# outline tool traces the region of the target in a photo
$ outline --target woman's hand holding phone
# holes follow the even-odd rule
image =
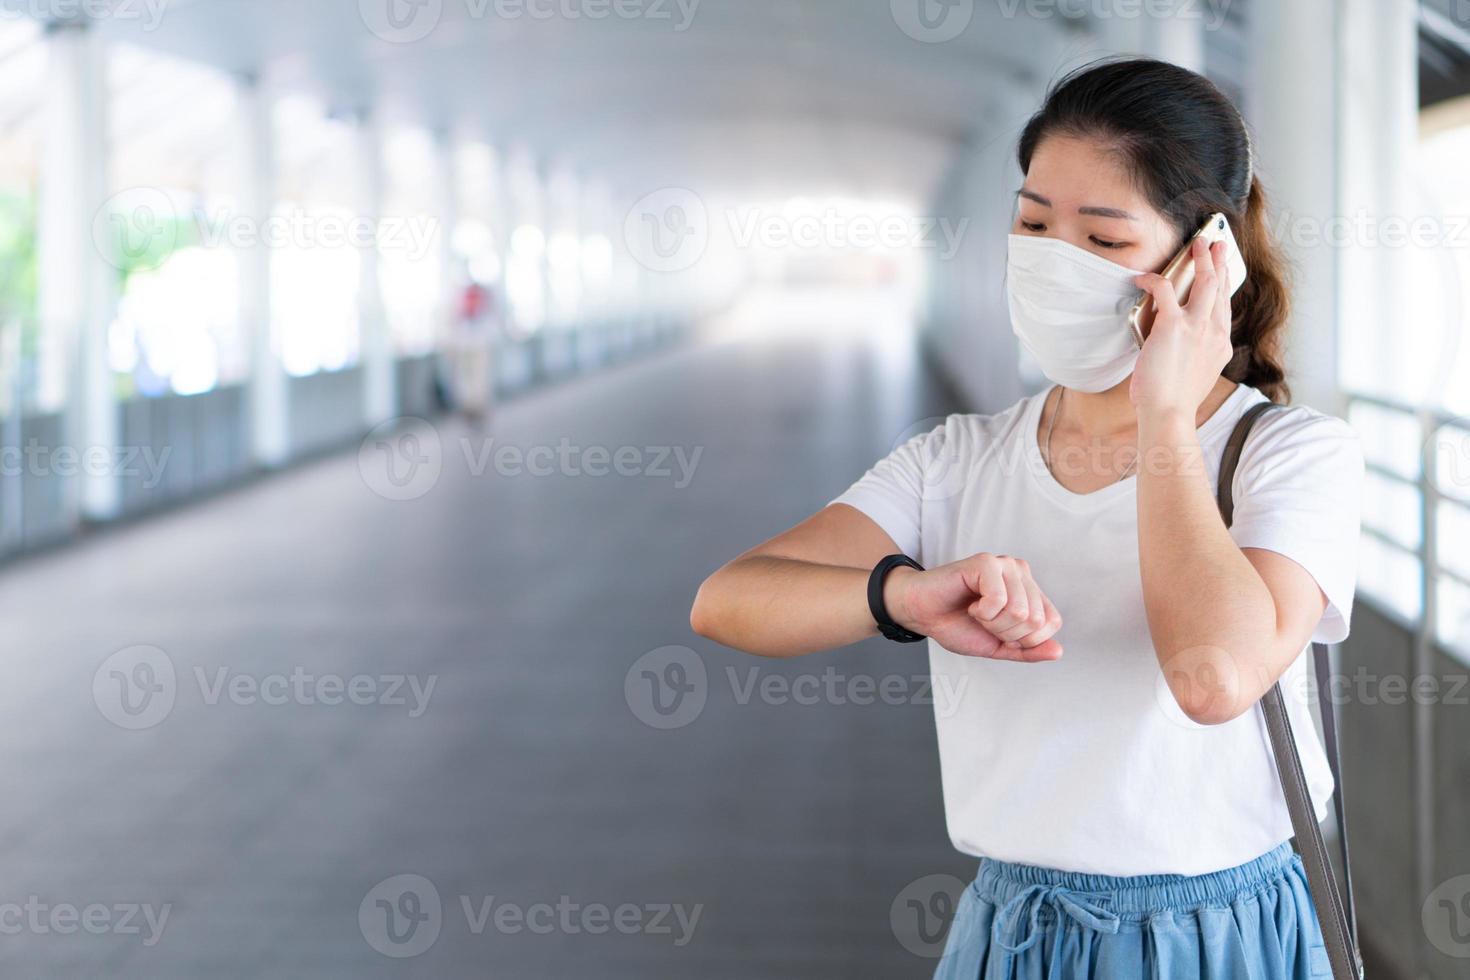
[[[1130,397],[1139,414],[1183,414],[1192,419],[1234,354],[1231,342],[1231,294],[1224,242],[1207,247],[1203,239],[1194,240],[1195,279],[1186,302],[1180,305],[1173,282],[1161,275],[1149,273],[1137,277],[1133,282],[1151,295],[1158,309],[1131,378]]]
[[[896,621],[907,628],[933,638],[946,649],[960,655],[1025,662],[1057,660],[1062,654],[1062,647],[1054,637],[1062,623],[1060,615],[1035,582],[1027,562],[1013,557],[983,553],[927,571],[895,568],[885,584],[885,605]]]

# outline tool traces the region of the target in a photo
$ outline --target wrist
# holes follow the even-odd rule
[[[1137,411],[1139,447],[1162,444],[1179,447],[1196,436],[1195,411],[1176,405],[1161,406],[1140,406]]]
[[[884,582],[882,595],[884,607],[893,621],[906,629],[917,631],[908,607],[908,598],[913,577],[920,574],[920,570],[907,566],[898,566],[889,571]]]

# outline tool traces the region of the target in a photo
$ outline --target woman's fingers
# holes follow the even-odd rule
[[[1062,624],[1061,616],[1049,599],[1042,595],[1043,611],[1042,623],[1036,630],[1019,641],[1021,646],[1027,648],[1039,646],[1051,639],[1059,630]]]
[[[958,563],[961,575],[974,597],[963,610],[966,620],[994,642],[988,643],[960,624],[951,625],[950,650],[967,655],[1031,661],[1055,659],[1061,655],[1060,645],[1051,641],[1061,626],[1060,614],[1038,585],[1027,562],[1010,556],[982,553]]]
[[[1225,243],[1217,242],[1212,250],[1215,255],[1215,265],[1217,273],[1217,295],[1215,309],[1215,323],[1225,330],[1228,336],[1231,325],[1231,308],[1232,294],[1227,257],[1227,249]]]
[[[1207,318],[1216,305],[1218,276],[1214,257],[1211,249],[1202,238],[1196,238],[1193,245],[1193,256],[1195,267],[1195,282],[1185,306],[1186,311],[1197,317]]]
[[[1045,662],[1059,659],[1063,653],[1063,646],[1054,639],[1048,639],[1042,643],[1029,647],[1014,643],[1001,643],[990,656],[994,659],[1024,662]]]
[[[1173,283],[1164,277],[1154,273],[1145,273],[1133,279],[1134,285],[1149,293],[1152,298],[1157,311],[1153,324],[1155,329],[1160,323],[1170,321],[1181,313]]]
[[[970,605],[968,612],[973,618],[982,623],[991,620],[1000,615],[1007,605],[1009,593],[1004,575],[1004,560],[994,555],[982,554],[975,557],[972,573],[972,592],[979,597]]]
[[[1027,565],[1019,560],[1016,565],[1018,585],[1025,597],[1024,606],[1018,605],[1008,606],[1006,612],[1016,620],[1014,624],[1000,629],[996,635],[1004,641],[1018,643],[1023,646],[1033,646],[1037,644],[1027,642],[1028,638],[1044,626],[1046,617],[1046,602]]]
[[[1053,635],[1060,624],[1060,618],[1037,584],[1025,560],[996,555],[992,560],[998,571],[1006,599],[1002,604],[996,596],[981,595],[969,608],[970,616],[1002,642],[1020,645],[1027,648],[1037,646]],[[1049,622],[1054,619],[1056,624],[1048,630]]]
[[[995,596],[982,593],[971,609],[971,614],[982,626],[1002,640],[1014,638],[1011,634],[1015,627],[1023,623],[1028,613],[1025,583],[1015,560],[1005,556],[993,556],[988,563],[992,562],[1002,582]],[[997,603],[996,599],[999,594],[1004,594],[1004,602]]]

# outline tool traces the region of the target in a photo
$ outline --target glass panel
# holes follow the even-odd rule
[[[1416,486],[1398,481],[1371,471],[1366,474],[1364,491],[1363,516],[1364,524],[1388,535],[1408,549],[1417,551],[1422,541],[1422,495]]]
[[[1438,490],[1447,496],[1470,502],[1470,428],[1457,424],[1441,426],[1434,435],[1431,446],[1436,475],[1435,483]]]
[[[0,385],[0,413],[58,411],[65,402],[67,370],[64,355],[64,323],[44,332],[38,322],[37,265],[37,218],[42,104],[48,57],[40,26],[30,19],[0,16],[0,348]]]
[[[1361,437],[1363,453],[1367,461],[1411,479],[1417,479],[1421,472],[1421,444],[1420,425],[1415,415],[1356,400],[1350,406],[1348,420]]]
[[[358,297],[361,268],[358,254],[350,247],[288,240],[272,251],[272,322],[286,372],[297,377],[346,368],[358,362],[360,344]],[[281,205],[276,212],[279,221],[288,222],[304,216],[323,225],[349,226],[353,215],[342,209],[319,207],[294,214],[290,205]]]
[[[1378,539],[1366,535],[1362,537],[1359,553],[1359,591],[1412,622],[1418,621],[1422,614],[1422,564],[1417,556],[1386,544]]]
[[[1464,216],[1470,213],[1470,185],[1464,178],[1470,167],[1470,125],[1459,125],[1426,134],[1418,146],[1416,191],[1422,196],[1421,213],[1434,218],[1424,223],[1429,247],[1417,251],[1414,266],[1418,281],[1411,283],[1406,322],[1415,324],[1413,331],[1394,331],[1395,343],[1412,345],[1417,353],[1411,374],[1415,397],[1457,413],[1470,412],[1470,310],[1470,260]]]
[[[1470,587],[1450,578],[1441,578],[1437,584],[1438,620],[1437,638],[1440,642],[1454,652],[1462,659],[1470,661]]]
[[[236,88],[226,76],[203,66],[117,43],[109,48],[110,199],[109,208],[110,259],[120,275],[118,310],[108,336],[112,369],[125,377],[121,392],[152,396],[168,393],[193,394],[243,380],[248,370],[249,342],[241,325],[234,210],[241,175],[233,141],[237,117]]]
[[[357,362],[360,348],[359,291],[362,264],[355,244],[362,230],[352,210],[359,181],[353,126],[341,119],[329,118],[317,104],[301,97],[282,98],[274,108],[278,200],[271,232],[272,337],[289,375],[301,376],[348,367]]]
[[[383,148],[385,169],[385,197],[378,237],[380,257],[379,277],[384,309],[396,351],[405,355],[423,354],[433,349],[436,329],[448,307],[445,296],[446,274],[441,258],[442,229],[436,190],[439,185],[439,149],[430,136],[421,130],[405,129],[390,132]]]
[[[1438,524],[1438,549],[1437,560],[1441,566],[1451,569],[1470,579],[1470,508],[1454,502],[1443,501],[1438,504],[1436,517]]]

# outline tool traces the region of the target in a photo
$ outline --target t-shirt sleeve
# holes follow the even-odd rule
[[[940,451],[944,438],[944,425],[916,436],[901,444],[886,457],[879,461],[846,491],[828,504],[846,504],[864,513],[891,537],[902,553],[922,562],[921,516],[928,462]]]
[[[1245,445],[1233,485],[1236,504],[1232,534],[1239,547],[1270,550],[1293,560],[1312,575],[1329,602],[1313,636],[1315,642],[1336,643],[1347,637],[1356,580],[1364,475],[1363,455],[1356,432],[1343,420],[1303,409],[1272,412],[1263,418]]]

